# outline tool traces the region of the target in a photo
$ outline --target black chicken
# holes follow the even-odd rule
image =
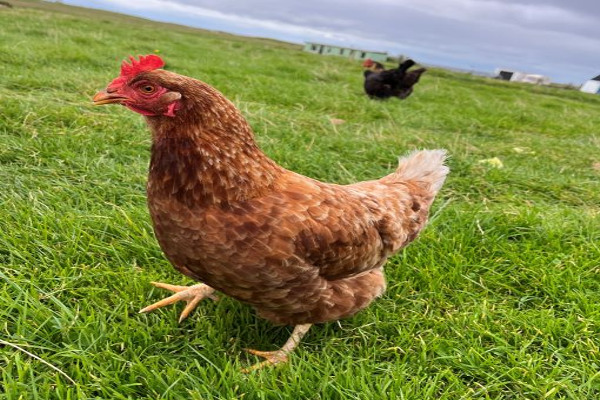
[[[416,63],[410,59],[401,63],[398,68],[376,72],[369,70],[364,71],[365,82],[364,87],[366,93],[369,97],[379,99],[386,99],[392,97],[397,97],[400,99],[405,99],[412,93],[414,85],[419,81],[420,77],[426,70],[426,68],[421,68],[411,71],[407,70]]]

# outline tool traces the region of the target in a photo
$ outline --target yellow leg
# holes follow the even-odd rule
[[[252,354],[265,358],[266,360],[246,368],[242,369],[242,372],[246,373],[263,368],[264,367],[286,363],[288,360],[288,354],[294,350],[313,324],[302,324],[300,325],[296,325],[290,337],[280,349],[275,351],[261,351],[250,349],[244,349]]]
[[[185,286],[172,285],[158,282],[152,282],[150,283],[156,287],[166,289],[176,293],[171,296],[146,307],[138,311],[141,313],[145,313],[177,302],[183,300],[188,303],[180,315],[179,322],[183,321],[197,305],[202,300],[208,296],[214,300],[218,298],[213,294],[215,290],[212,288],[204,284],[197,284],[189,287]]]

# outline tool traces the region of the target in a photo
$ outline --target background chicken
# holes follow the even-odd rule
[[[184,319],[200,300],[218,291],[252,305],[261,316],[277,324],[295,325],[294,331],[282,348],[273,352],[249,351],[267,359],[249,369],[284,362],[311,325],[351,316],[368,305],[385,291],[383,267],[388,257],[415,239],[426,222],[430,205],[445,179],[449,169],[444,165],[445,152],[440,150],[416,152],[402,159],[396,172],[377,180],[343,186],[320,182],[281,168],[258,148],[249,125],[236,107],[215,89],[203,82],[160,69],[165,64],[158,56],[149,55],[122,65],[120,75],[94,97],[95,104],[121,104],[145,116],[152,135],[151,161],[147,189],[149,208],[156,236],[163,251],[174,267],[190,278],[203,282],[188,288],[159,283],[155,285],[177,292],[172,296],[145,308],[143,313],[180,300],[189,302],[180,317]]]
[[[420,77],[426,70],[426,68],[421,68],[411,71],[407,70],[416,63],[409,59],[401,63],[398,68],[376,72],[369,70],[364,70],[364,88],[367,95],[372,98],[385,99],[392,97],[397,97],[403,100],[412,93],[414,85],[419,81]]]

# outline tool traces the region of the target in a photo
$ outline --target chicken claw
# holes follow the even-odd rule
[[[248,373],[252,371],[258,370],[264,367],[287,363],[288,361],[288,354],[294,350],[300,342],[303,337],[308,331],[313,324],[302,324],[295,326],[291,336],[279,350],[273,351],[262,351],[251,349],[244,349],[250,353],[265,358],[265,361],[253,365],[247,368],[242,369],[242,373]]]
[[[150,283],[156,287],[166,289],[176,293],[171,296],[146,307],[140,310],[139,313],[145,313],[177,302],[183,300],[188,303],[180,315],[179,322],[183,321],[197,305],[200,301],[207,297],[217,301],[218,297],[212,293],[216,290],[204,284],[198,284],[188,287],[168,284],[157,282],[152,282]]]

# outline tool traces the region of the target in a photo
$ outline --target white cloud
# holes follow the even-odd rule
[[[400,45],[396,42],[378,39],[370,39],[360,35],[355,35],[337,32],[331,30],[317,29],[299,24],[305,22],[301,16],[297,16],[298,25],[271,20],[258,19],[207,9],[202,7],[163,0],[129,0],[125,2],[117,0],[101,0],[105,3],[112,4],[114,8],[124,12],[138,11],[153,12],[163,16],[174,15],[185,16],[186,18],[195,17],[208,18],[225,22],[229,25],[233,24],[242,30],[255,28],[275,32],[285,35],[283,39],[300,43],[307,41],[328,41],[328,43],[359,47],[364,47],[375,50],[396,49],[406,52],[412,49],[410,45]],[[336,24],[352,27],[352,22],[344,19],[332,19]],[[310,16],[309,21],[321,20],[323,22],[332,22],[332,20],[322,16]],[[243,31],[236,33],[251,34]]]
[[[216,20],[220,20],[241,27],[252,27],[283,32],[288,34],[301,36],[306,35],[318,36],[325,35],[331,35],[335,38],[340,37],[340,40],[344,35],[337,35],[332,32],[324,31],[300,25],[296,25],[272,20],[259,19],[226,13],[201,7],[163,0],[129,0],[125,2],[118,0],[104,0],[105,3],[110,3],[116,8],[124,11],[131,10],[136,10],[153,11],[160,15],[175,14],[189,18],[194,16]],[[343,21],[345,25],[349,25],[349,21]]]
[[[401,6],[438,17],[454,19],[462,21],[487,21],[496,22],[500,21],[517,23],[519,22],[576,24],[593,22],[593,19],[585,15],[552,5],[542,4],[511,3],[492,0],[421,0],[417,1],[411,0],[374,0],[378,3]]]

